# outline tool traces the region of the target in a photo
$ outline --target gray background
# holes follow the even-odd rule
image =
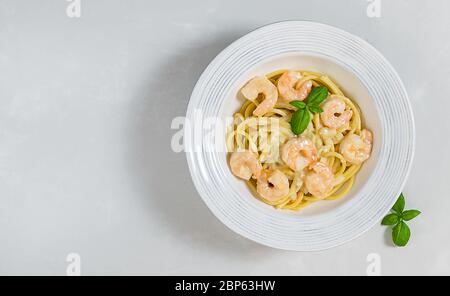
[[[66,255],[75,252],[81,254],[83,275],[115,274],[182,275],[276,275],[366,275],[366,256],[372,252],[381,254],[382,274],[450,274],[450,203],[449,157],[450,59],[449,22],[450,2],[446,0],[421,1],[382,0],[382,18],[369,18],[366,14],[367,0],[275,1],[153,1],[81,0],[82,18],[69,18],[66,14],[67,1],[63,0],[32,1],[0,0],[0,274],[66,274]],[[204,68],[220,51],[238,37],[261,25],[287,19],[312,20],[337,26],[362,37],[381,51],[399,72],[410,94],[417,126],[417,145],[415,162],[405,190],[408,207],[421,209],[425,214],[411,224],[413,235],[410,245],[404,249],[392,248],[385,228],[377,226],[360,238],[342,247],[319,253],[299,253],[275,250],[251,242],[230,231],[214,217],[200,199],[190,179],[184,154],[174,154],[169,147],[174,131],[170,129],[172,118],[184,115],[193,86]]]

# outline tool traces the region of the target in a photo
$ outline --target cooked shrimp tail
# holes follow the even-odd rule
[[[353,164],[358,165],[362,163],[367,160],[370,156],[372,148],[373,136],[371,132],[365,129],[361,131],[359,136],[355,134],[348,134],[342,141],[340,145],[340,152],[348,162]]]
[[[285,174],[278,170],[273,171],[271,170],[263,170],[260,176],[257,180],[257,191],[260,196],[265,199],[269,201],[275,201],[279,200],[288,195],[289,191],[289,182],[288,178]]]
[[[324,111],[320,115],[320,117],[325,126],[335,129],[339,129],[349,124],[350,121],[353,115],[353,111],[346,108],[345,102],[338,98],[332,96],[324,103],[322,107]]]
[[[313,84],[311,80],[304,81],[297,89],[296,86],[297,84],[302,77],[302,76],[299,72],[291,71],[287,71],[280,77],[277,84],[278,90],[283,101],[288,102],[296,100],[301,101],[305,100],[308,96],[311,91]]]
[[[313,163],[317,161],[317,149],[313,142],[304,136],[299,136],[301,137],[293,138],[284,144],[282,148],[282,159],[292,170],[300,172],[306,167]]]
[[[249,180],[252,178],[257,179],[260,175],[262,170],[262,166],[259,161],[255,154],[254,154],[249,151],[243,151],[237,152],[232,153],[230,160],[230,166],[233,174],[238,177],[244,180]]]
[[[254,111],[253,115],[260,117],[272,111],[277,102],[278,98],[278,92],[276,87],[270,80],[265,77],[256,77],[251,80],[242,88],[241,92],[245,98],[251,101],[255,102],[259,95],[261,94],[264,96],[264,100],[260,103]]]

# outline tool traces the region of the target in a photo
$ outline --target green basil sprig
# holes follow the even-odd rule
[[[303,133],[306,129],[311,121],[311,117],[310,113],[322,113],[324,110],[320,106],[324,100],[326,100],[328,96],[328,88],[321,86],[312,89],[307,99],[306,98],[306,103],[301,101],[293,101],[289,103],[298,109],[292,116],[291,121],[291,130],[295,135],[299,135]]]
[[[411,231],[409,227],[404,221],[410,221],[415,218],[421,214],[421,212],[417,210],[409,210],[405,211],[405,199],[402,193],[399,198],[395,204],[392,209],[393,213],[388,214],[382,221],[382,225],[389,226],[394,226],[392,230],[392,237],[393,243],[397,246],[401,247],[405,247],[408,243],[411,235]]]
[[[298,135],[302,134],[309,124],[311,117],[308,108],[304,107],[305,108],[299,109],[292,115],[291,122],[291,128],[292,132],[296,135]]]
[[[320,105],[328,96],[328,90],[327,88],[323,86],[321,86],[313,88],[309,95],[307,99],[307,105],[310,106],[320,106]]]

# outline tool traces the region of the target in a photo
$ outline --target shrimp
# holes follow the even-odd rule
[[[289,182],[288,178],[285,174],[278,170],[273,171],[271,170],[263,170],[260,176],[257,180],[257,191],[260,196],[265,199],[269,201],[277,201],[285,197],[289,194]]]
[[[316,197],[320,197],[324,195],[332,189],[335,183],[334,180],[334,176],[330,167],[325,164],[321,162],[317,162],[312,166],[312,170],[306,174],[304,181],[305,186],[309,193]]]
[[[340,144],[340,148],[339,149],[341,154],[343,155],[347,162],[357,165],[362,163],[367,160],[370,156],[372,148],[373,138],[373,134],[369,131],[364,129],[359,136],[355,134],[349,134],[344,138]]]
[[[236,176],[240,178],[248,181],[252,177],[255,179],[259,178],[262,170],[262,166],[257,158],[255,154],[254,154],[249,151],[244,151],[240,152],[234,152],[231,156],[230,161],[230,165],[232,173]]]
[[[241,90],[241,92],[245,98],[253,102],[257,99],[260,94],[264,94],[264,99],[257,107],[254,111],[253,115],[260,117],[272,111],[278,99],[278,92],[276,87],[270,80],[265,77],[255,77],[246,84]]]
[[[317,149],[313,142],[309,139],[304,136],[299,137],[291,139],[283,145],[281,153],[281,157],[284,162],[293,170],[299,172],[309,165],[317,161]]]
[[[338,98],[332,96],[324,103],[323,108],[324,112],[320,113],[320,117],[325,126],[330,127],[328,128],[338,129],[348,124],[353,116],[353,110],[346,110],[346,105],[344,101]]]
[[[278,86],[278,90],[282,99],[286,102],[297,100],[301,101],[305,100],[308,96],[312,88],[313,84],[311,80],[307,80],[298,87],[295,87],[297,83],[303,76],[298,72],[291,71],[287,71],[279,78],[277,86]]]

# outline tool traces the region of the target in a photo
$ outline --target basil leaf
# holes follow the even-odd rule
[[[392,209],[397,213],[400,214],[404,211],[405,205],[405,199],[403,193],[402,193],[395,204],[394,205]]]
[[[406,246],[409,241],[410,237],[411,234],[410,229],[406,223],[402,221],[403,222],[398,223],[393,229],[393,231],[392,235],[393,241],[396,246],[402,247]]]
[[[305,108],[304,109],[300,109],[295,112],[292,116],[291,121],[291,127],[292,131],[295,135],[299,135],[303,133],[305,131],[309,124],[310,120],[310,115],[309,111]]]
[[[402,216],[401,216],[403,220],[408,221],[409,221],[415,218],[421,214],[421,212],[417,210],[409,210],[404,212],[403,212]]]
[[[321,113],[325,111],[321,108],[322,107],[317,106],[308,106],[308,108],[311,112],[316,113]]]
[[[389,226],[398,224],[400,221],[400,219],[398,215],[396,214],[388,214],[382,221],[382,225]]]
[[[310,106],[319,106],[328,96],[328,90],[326,87],[321,86],[313,88],[309,95],[307,99],[307,105]]]
[[[384,218],[381,225],[395,225],[392,230],[392,239],[395,246],[403,247],[407,245],[410,239],[411,235],[411,231],[409,227],[404,221],[409,221],[415,218],[421,214],[421,212],[417,210],[405,210],[405,199],[403,194],[401,194],[392,209],[396,213],[391,213]]]
[[[307,106],[306,105],[304,102],[300,101],[291,101],[289,104],[299,109],[303,109]]]

